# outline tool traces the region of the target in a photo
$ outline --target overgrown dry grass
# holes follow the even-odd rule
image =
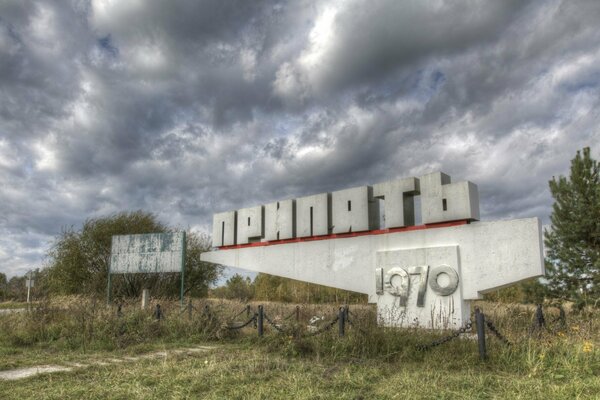
[[[335,317],[339,308],[335,305],[300,305],[297,322],[295,304],[264,303],[265,313],[286,333],[279,333],[265,321],[265,336],[259,339],[252,323],[244,329],[231,331],[224,327],[227,322],[237,325],[252,317],[256,304],[252,304],[250,318],[246,313],[244,304],[227,301],[194,301],[191,316],[174,301],[160,300],[166,318],[160,321],[153,319],[152,310],[141,311],[137,302],[123,305],[122,316],[117,316],[116,307],[80,298],[48,303],[29,313],[0,316],[0,369],[46,362],[59,362],[62,358],[74,361],[110,355],[141,352],[202,343],[217,345],[218,349],[208,355],[169,358],[165,361],[144,361],[128,365],[114,365],[30,379],[27,384],[0,382],[0,398],[41,398],[35,394],[44,393],[42,398],[117,398],[365,398],[563,398],[597,398],[600,391],[600,313],[595,309],[576,314],[567,309],[567,323],[563,326],[557,321],[558,309],[546,308],[547,329],[533,330],[535,307],[481,302],[477,304],[513,345],[507,346],[488,333],[488,361],[479,361],[476,341],[465,336],[426,351],[419,350],[419,346],[447,334],[376,327],[374,308],[367,306],[352,306],[351,321],[343,338],[338,337],[337,326],[316,337],[309,337],[308,320],[316,316],[324,317],[315,326],[324,326]],[[201,312],[207,304],[219,322],[206,318]]]
[[[23,382],[0,382],[0,392],[7,398],[23,399],[32,398],[57,399],[223,399],[372,399],[412,398],[417,399],[555,399],[596,398],[600,390],[600,384],[596,376],[589,374],[574,376],[555,377],[500,371],[471,357],[466,357],[460,362],[447,362],[436,357],[402,363],[367,360],[363,362],[345,362],[307,358],[289,358],[275,352],[267,353],[263,347],[242,347],[234,345],[226,345],[211,353],[197,356],[171,357],[164,361],[149,360],[130,365],[121,364],[84,369],[71,373],[61,373],[39,377]]]

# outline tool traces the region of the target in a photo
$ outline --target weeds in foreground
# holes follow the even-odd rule
[[[137,303],[124,303],[107,306],[102,302],[84,298],[70,298],[41,303],[27,312],[0,315],[0,344],[6,348],[26,348],[34,346],[68,350],[97,351],[124,349],[158,341],[166,343],[180,341],[191,342],[223,341],[288,359],[305,359],[328,363],[372,364],[377,363],[418,365],[424,362],[441,365],[446,369],[460,369],[467,365],[479,364],[475,335],[465,334],[439,346],[423,351],[422,346],[448,334],[449,332],[434,333],[416,329],[399,329],[376,326],[375,310],[368,306],[352,306],[351,324],[346,325],[345,337],[338,337],[337,324],[329,324],[337,314],[338,308],[332,305],[309,305],[299,306],[277,303],[268,303],[263,306],[270,322],[265,321],[265,335],[259,339],[253,320],[257,304],[247,306],[238,302],[209,300],[197,301],[182,310],[177,302],[164,299],[160,300],[162,315],[158,320],[153,307],[142,311]],[[587,310],[581,313],[568,312],[566,325],[557,323],[558,310],[550,309],[546,311],[546,327],[534,330],[534,309],[519,305],[498,306],[494,303],[479,303],[486,315],[510,342],[510,346],[498,340],[488,331],[489,360],[481,367],[533,377],[541,376],[559,380],[577,376],[596,376],[600,374],[600,316],[597,310]],[[243,329],[228,329],[246,322],[251,322]]]

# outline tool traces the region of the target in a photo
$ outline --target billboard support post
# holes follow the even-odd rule
[[[185,307],[184,306],[184,282],[185,268],[186,246],[186,233],[187,232],[183,231],[183,237],[182,239],[183,243],[181,257],[181,283],[180,298],[181,308]]]
[[[110,263],[108,267],[107,287],[107,304],[110,305],[111,299],[111,278]]]

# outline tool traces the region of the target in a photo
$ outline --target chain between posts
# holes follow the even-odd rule
[[[551,320],[549,324],[554,324],[559,322],[560,326],[558,328],[550,326],[544,315],[543,310],[543,305],[538,303],[535,314],[535,319],[530,329],[529,334],[531,335],[536,332],[540,337],[544,329],[549,332],[555,334],[557,331],[566,329],[567,325],[566,320],[566,314],[564,309],[562,305],[554,306],[559,309],[559,315]]]
[[[255,321],[257,317],[255,313],[249,320],[244,323],[240,325],[234,326],[227,325],[226,328],[230,330],[236,330],[241,329],[247,326],[251,323]]]
[[[417,345],[417,349],[421,351],[425,351],[450,341],[467,332],[471,330],[472,326],[472,322],[470,319],[466,324],[466,325],[453,333],[445,337],[435,340],[429,344],[423,345]]]
[[[288,320],[293,317],[297,317],[299,313],[299,311],[298,306],[294,311],[287,316],[282,319],[284,320]]]
[[[249,306],[245,306],[247,307],[243,307],[245,308],[239,312],[234,316],[232,317],[235,318],[236,318],[244,313],[247,313],[249,309]]]
[[[509,346],[513,344],[504,336],[500,333],[491,320],[487,319],[485,322],[490,331],[501,341],[505,344]]]
[[[243,328],[249,325],[254,322],[256,322],[257,316],[255,313],[252,317],[245,322],[240,325],[230,326],[232,325],[225,325],[225,328],[231,330],[238,330]],[[210,319],[219,323],[221,323],[220,322],[216,315],[212,312],[208,306],[207,304],[204,308],[204,309],[202,314],[207,316]],[[246,307],[243,311],[244,312],[248,311]],[[236,317],[242,314],[240,313],[236,315]]]
[[[364,335],[368,335],[368,332],[362,328],[358,326],[355,326],[354,322],[350,319],[350,316],[355,316],[347,307],[346,309],[347,313],[346,317],[346,321],[351,327],[355,328],[361,333]]]
[[[301,336],[305,337],[311,337],[316,336],[325,332],[331,329],[339,320],[339,316],[336,316],[333,320],[326,325],[316,331],[307,334]],[[290,333],[281,327],[268,317],[268,316],[265,312],[263,315],[266,321],[275,329],[279,332],[285,334]]]
[[[204,307],[201,315],[205,316],[211,321],[219,325],[223,325],[222,324],[220,320],[210,309],[208,305],[205,305]]]
[[[275,322],[270,319],[266,313],[264,313],[263,316],[270,325],[275,329],[281,333],[287,333],[282,327],[278,326]]]
[[[316,336],[325,332],[332,328],[339,320],[339,316],[336,316],[333,321],[332,321],[326,325],[316,331],[303,335],[305,337],[311,337]]]

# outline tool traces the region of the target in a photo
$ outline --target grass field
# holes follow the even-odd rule
[[[188,319],[185,314],[165,320],[163,330],[155,330],[144,338],[122,342],[95,338],[95,333],[89,335],[85,350],[80,339],[62,340],[60,336],[37,336],[28,342],[19,344],[26,336],[12,335],[0,327],[0,370],[23,366],[74,362],[87,363],[109,357],[118,357],[166,349],[167,357],[106,365],[96,365],[71,371],[42,375],[18,381],[0,381],[0,399],[39,399],[163,399],[167,398],[246,399],[372,399],[414,398],[433,399],[577,399],[600,399],[600,317],[596,311],[579,314],[568,313],[567,326],[549,325],[550,329],[539,334],[530,331],[533,308],[517,305],[509,306],[485,303],[479,305],[514,345],[508,346],[488,335],[489,360],[479,361],[476,342],[469,339],[456,339],[428,351],[419,351],[416,346],[441,336],[421,331],[382,329],[369,325],[368,309],[354,321],[367,331],[349,328],[345,337],[339,338],[335,329],[310,339],[281,334],[267,328],[264,338],[258,338],[252,327],[224,336],[205,331],[197,335],[190,335],[179,324],[187,323],[196,330],[195,317]],[[170,350],[199,344],[214,346],[213,350],[204,353],[182,354]],[[155,321],[148,317],[132,323],[132,329],[149,329]],[[269,305],[272,316],[286,315],[291,307],[283,305]],[[15,324],[28,316],[14,315],[9,318],[0,315],[0,322]],[[56,323],[69,324],[69,320],[55,317],[58,321],[46,321],[49,329]],[[548,322],[554,319],[553,309],[547,312]],[[229,315],[234,315],[239,305],[232,305]],[[330,313],[336,307],[327,307],[322,311]],[[106,332],[97,320],[99,332]],[[303,311],[315,313],[318,307]],[[78,316],[71,311],[72,318],[77,322]],[[83,332],[90,326],[82,324]]]

